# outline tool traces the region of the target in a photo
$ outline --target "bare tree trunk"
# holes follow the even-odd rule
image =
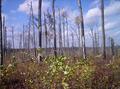
[[[72,49],[74,52],[74,34],[73,33],[71,34],[72,40]]]
[[[39,47],[42,48],[42,0],[39,0],[38,5],[39,3],[38,10],[38,24],[39,36]],[[39,56],[39,60],[37,61],[42,61],[42,54],[37,55]]]
[[[23,24],[23,43],[22,41],[23,45],[23,50],[25,47],[25,26]]]
[[[57,56],[57,50],[56,37],[56,27],[55,23],[56,25],[55,14],[55,0],[52,0],[52,5],[53,17],[53,24],[54,36],[54,54],[56,58]]]
[[[15,48],[14,43],[14,27],[12,27],[12,43],[13,47],[12,45],[13,49],[13,53]]]
[[[62,45],[63,47],[62,40],[62,35],[61,22],[61,17],[60,8],[59,11],[59,51],[61,56],[63,54],[62,49],[63,51]]]
[[[22,34],[20,34],[19,46],[20,51],[22,48]]]
[[[37,57],[36,48],[36,43],[35,34],[36,36],[35,32],[34,19],[33,10],[32,1],[31,4],[31,14],[32,24],[33,36],[34,49],[35,57]]]
[[[5,25],[4,30],[4,58],[6,56],[7,50],[7,29]]]
[[[67,44],[67,48],[68,54],[69,56],[69,26],[67,16],[66,19],[66,24],[67,36],[67,42],[66,40]]]
[[[2,10],[1,12],[2,6],[2,0],[0,0],[0,42],[1,40],[0,44],[1,42],[0,46],[1,50],[1,53],[0,57],[1,55],[0,60],[1,60],[0,64],[3,65],[3,39],[2,35],[3,37],[2,30]]]
[[[80,38],[81,40],[80,34],[81,36],[80,29],[80,25],[78,23],[77,27],[78,25],[78,40],[79,50],[81,53],[80,49],[81,51],[80,43],[81,45]]]
[[[30,45],[31,33],[30,35],[31,32],[30,23],[29,21],[28,28],[28,54],[30,51]]]
[[[5,17],[3,15],[2,19],[3,18],[2,26],[3,25],[2,27],[3,31],[3,52],[4,50],[3,54],[4,56],[2,57],[5,57],[6,47],[6,42],[5,44],[6,40],[6,32],[5,21]]]
[[[99,42],[99,32],[97,32],[97,54],[99,54],[99,45],[100,47]]]
[[[23,53],[22,57],[23,61],[25,57],[24,51],[25,53],[25,26],[23,24],[23,30],[22,35],[23,33],[22,38],[22,45]]]
[[[111,40],[111,50],[112,56],[114,59],[115,52],[114,39],[113,38],[109,39]]]
[[[65,52],[65,37],[66,39],[65,34],[65,21],[64,16],[62,20],[63,30],[63,38],[64,50]]]
[[[46,50],[46,54],[47,56],[47,51],[48,45],[47,47],[48,43],[48,39],[47,35],[48,37],[47,27],[46,16],[44,12],[44,22],[45,34],[45,39],[46,43],[45,41],[46,47],[45,46]]]
[[[84,26],[84,22],[82,9],[81,0],[78,0],[78,5],[80,12],[81,24],[81,36],[82,46],[83,50],[82,48],[83,54],[83,58],[86,59],[86,50],[85,39]]]
[[[89,29],[91,30],[91,35],[93,47],[93,55],[95,55],[95,40],[94,33],[93,29]]]
[[[97,34],[98,33],[94,32],[94,36],[95,46],[95,55],[98,54],[97,47],[98,49],[97,44],[98,44],[97,39]]]
[[[105,33],[104,20],[104,0],[101,0],[101,18],[102,30],[102,53],[103,59],[106,59],[106,38]]]

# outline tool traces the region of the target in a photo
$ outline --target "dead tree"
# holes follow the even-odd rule
[[[69,49],[69,27],[68,20],[68,16],[67,11],[64,11],[63,13],[63,17],[65,20],[66,34],[67,32],[66,36],[66,40],[67,46]]]
[[[5,57],[7,49],[7,32],[5,24],[5,17],[3,15],[3,27],[2,25],[3,31],[3,44],[4,48],[3,46],[4,52],[4,57]]]
[[[30,51],[30,44],[31,40],[30,42],[31,36],[30,32],[31,33],[30,23],[29,21],[28,28],[28,45],[27,43],[28,47],[28,54]]]
[[[4,32],[4,57],[6,55],[7,51],[7,27],[5,25]]]
[[[75,19],[75,23],[77,27],[78,31],[77,30],[78,34],[78,39],[79,51],[80,49],[80,45],[81,41],[80,43],[81,35],[80,29],[80,25],[81,21],[80,23],[81,19],[80,21],[80,16],[77,16]]]
[[[1,55],[0,60],[1,60],[0,64],[3,65],[3,39],[2,35],[3,37],[2,30],[2,9],[1,11],[2,7],[2,0],[0,0],[0,47],[1,51],[0,55],[1,53],[0,57]]]
[[[114,39],[112,38],[110,38],[111,44],[111,49],[112,57],[114,57],[115,53],[115,46]]]
[[[67,15],[66,13],[66,19],[65,17],[66,21],[66,26],[67,36],[66,39],[67,37],[66,43],[67,41],[67,47],[68,51],[67,49],[68,53],[69,56],[69,25]]]
[[[33,25],[35,25],[34,21],[33,8],[32,3],[31,1],[31,5],[30,12],[31,10],[30,15],[32,24],[30,25],[32,25],[33,35],[33,41],[34,49],[35,57],[37,57],[36,48],[36,43],[35,34],[36,36],[35,31],[35,26]]]
[[[15,49],[14,40],[14,27],[12,25],[12,43],[13,51]]]
[[[54,36],[54,56],[57,57],[57,49],[56,36],[56,25],[55,12],[55,0],[52,0],[52,8],[53,20],[53,24]]]
[[[98,55],[99,53],[99,49],[100,45],[98,44],[100,43],[99,40],[100,42],[99,32],[96,33],[97,37],[96,36],[97,40],[97,51],[96,49],[97,53]]]
[[[84,26],[84,22],[82,9],[81,0],[78,0],[78,5],[80,12],[81,24],[81,38],[82,46],[83,58],[86,59],[86,51],[85,38]]]
[[[45,46],[46,50],[46,54],[47,56],[47,51],[48,45],[47,47],[48,43],[48,34],[47,27],[46,14],[44,12],[44,23],[45,35],[45,39],[46,43],[45,41],[46,47]]]
[[[106,38],[105,33],[104,20],[104,0],[100,0],[101,2],[101,21],[102,33],[102,53],[103,59],[106,59]]]
[[[21,51],[22,47],[22,34],[18,35],[20,36],[19,41],[19,48]]]
[[[72,49],[74,52],[74,42],[75,44],[74,39],[74,35],[75,34],[71,33],[72,41]]]
[[[47,16],[46,14],[48,21],[48,30],[49,28],[48,35],[48,40],[50,50],[52,46],[51,44],[51,40],[53,39],[53,31],[52,33],[53,27],[52,29],[53,24],[53,20],[52,16],[49,12],[48,10],[47,12]]]
[[[65,38],[66,40],[65,33],[65,20],[64,11],[62,14],[62,24],[63,30],[62,28],[63,32],[62,30],[63,34],[63,40],[64,50],[65,48],[65,42],[66,44]]]
[[[39,47],[42,48],[42,0],[39,0],[38,5],[38,24],[39,36]],[[42,61],[42,55],[41,54],[37,56],[39,56],[39,61]]]
[[[91,35],[93,47],[93,56],[95,53],[95,37],[93,29],[91,27],[90,32],[91,30]]]
[[[94,42],[95,46],[95,55],[98,54],[98,45],[97,34],[98,33],[94,32],[94,38],[95,44]]]
[[[23,50],[25,47],[25,26],[23,24],[23,43],[22,41],[23,45]]]
[[[63,50],[62,46],[63,48],[62,39],[62,34],[61,21],[61,12],[59,8],[59,51],[61,56],[63,54],[62,50]]]

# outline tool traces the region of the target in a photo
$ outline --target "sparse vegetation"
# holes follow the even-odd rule
[[[81,59],[79,59],[75,60],[66,58],[66,57],[61,56],[57,58],[53,57],[49,57],[45,59],[44,60],[43,62],[39,64],[34,60],[29,61],[27,62],[21,63],[14,60],[14,63],[12,60],[8,65],[2,66],[1,65],[0,73],[1,71],[0,89],[43,89],[67,89],[119,89],[120,87],[120,76],[119,78],[120,72],[120,59],[109,61],[105,62],[104,60],[99,61],[92,59],[85,60]]]
[[[120,89],[120,48],[118,44],[118,38],[116,34],[119,35],[120,31],[115,31],[115,34],[112,33],[111,29],[119,29],[118,23],[116,24],[115,22],[109,23],[109,20],[113,20],[113,17],[119,21],[118,16],[119,18],[120,4],[120,0],[23,0],[24,2],[22,4],[18,1],[23,1],[21,0],[13,0],[13,1],[14,3],[6,3],[11,1],[12,2],[12,0],[4,0],[0,0],[0,89]],[[65,7],[63,5],[59,5],[60,2],[66,2],[65,5],[70,4],[70,7]],[[16,6],[19,5],[19,7],[16,12],[12,9],[18,7]],[[17,18],[20,26],[17,27]],[[87,8],[91,8],[91,9],[86,12]],[[7,13],[8,17],[2,14]],[[77,6],[71,6],[75,4]],[[8,8],[12,10],[10,12]],[[14,16],[14,21],[12,17],[12,16]],[[20,32],[16,32],[17,29]],[[118,7],[114,6],[118,5]],[[24,14],[20,12],[24,12]],[[114,15],[110,14],[113,13]],[[21,17],[17,16],[20,15]],[[23,17],[23,19],[20,18]]]

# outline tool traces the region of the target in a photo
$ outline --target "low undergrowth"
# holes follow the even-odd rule
[[[45,59],[44,60],[44,61],[38,64],[34,59],[31,60],[23,63],[17,62],[15,58],[7,65],[3,66],[0,67],[0,77],[1,75],[0,82],[0,89],[120,89],[120,59],[116,59],[105,63],[105,61],[103,60],[99,60],[99,61],[95,59],[95,60],[89,58],[86,60],[80,59],[74,60],[61,56],[57,58],[53,57],[49,57]]]

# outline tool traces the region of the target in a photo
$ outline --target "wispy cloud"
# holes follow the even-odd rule
[[[27,14],[28,14],[30,10],[30,6],[29,6],[31,3],[32,1],[33,8],[33,12],[36,16],[38,13],[38,0],[26,0],[21,4],[19,5],[18,10],[18,11],[23,12]],[[43,0],[42,6],[42,10],[43,12],[47,10],[51,5],[49,1]]]

